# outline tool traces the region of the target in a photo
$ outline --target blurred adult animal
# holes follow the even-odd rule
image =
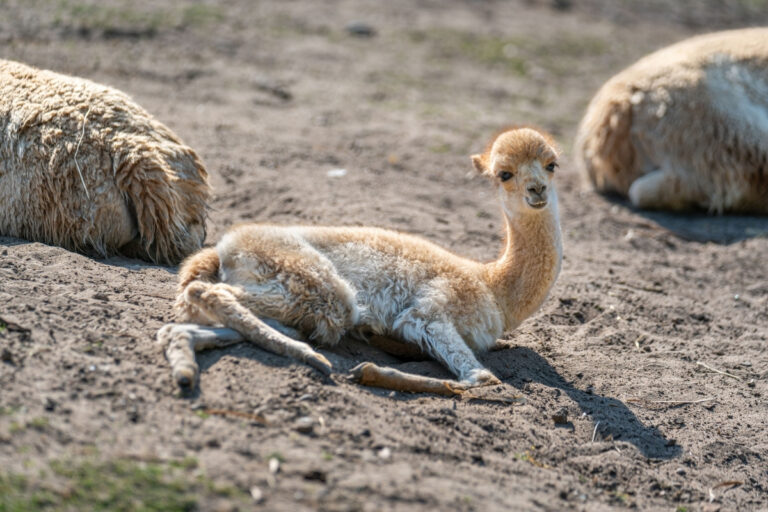
[[[0,234],[56,245],[71,250],[104,257],[118,253],[164,264],[175,264],[201,247],[204,240],[207,203],[211,194],[207,173],[198,155],[169,129],[120,91],[83,79],[37,69],[12,61],[0,60]]]
[[[768,28],[754,28],[707,34],[692,38],[660,50],[643,58],[608,81],[592,100],[581,123],[575,143],[576,157],[584,171],[598,191],[628,197],[633,205],[645,209],[683,210],[702,209],[718,214],[726,212],[768,214]]]

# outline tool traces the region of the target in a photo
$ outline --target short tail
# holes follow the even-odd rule
[[[597,190],[604,193],[615,193],[626,196],[629,186],[635,177],[636,153],[631,140],[632,112],[631,92],[625,84],[617,83],[608,83],[598,93],[590,104],[578,130],[574,151],[580,166]]]
[[[193,282],[198,281],[209,283],[215,283],[219,282],[219,272],[220,262],[218,254],[215,248],[210,247],[202,249],[185,260],[181,265],[179,271],[179,284],[177,290],[177,298],[174,307],[174,311],[179,318],[185,321],[194,321],[199,313],[195,308],[184,300],[184,293],[189,284]]]
[[[183,291],[190,282],[197,280],[211,283],[215,283],[219,281],[219,270],[220,262],[218,254],[215,248],[209,247],[199,251],[185,260],[182,264],[179,271],[179,292]]]

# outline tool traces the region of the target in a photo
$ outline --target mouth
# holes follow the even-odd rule
[[[526,201],[529,206],[535,209],[540,209],[546,206],[547,202],[546,198],[531,198],[530,196],[526,196]]]

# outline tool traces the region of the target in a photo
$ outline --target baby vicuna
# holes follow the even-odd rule
[[[557,199],[553,182],[557,154],[550,136],[531,128],[515,128],[503,132],[490,143],[485,153],[471,157],[475,168],[497,187],[506,224],[506,248],[498,260],[485,264],[463,258],[418,237],[394,231],[368,227],[324,227],[253,224],[238,226],[227,232],[215,248],[204,249],[188,259],[180,270],[180,288],[175,308],[183,321],[226,326],[217,328],[186,324],[169,324],[157,333],[173,369],[174,380],[183,388],[194,385],[198,370],[194,357],[195,350],[229,345],[246,339],[267,350],[297,358],[327,373],[332,367],[325,357],[300,340],[302,336],[324,345],[335,345],[346,332],[354,335],[381,334],[414,344],[446,366],[467,387],[499,382],[476,358],[474,352],[488,350],[504,332],[514,329],[543,303],[559,272],[562,255]]]

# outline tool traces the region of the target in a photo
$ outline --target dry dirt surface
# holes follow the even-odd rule
[[[483,399],[455,399],[364,388],[347,382],[345,372],[366,359],[424,375],[448,377],[435,362],[399,359],[354,341],[324,352],[338,371],[327,379],[306,366],[243,344],[202,354],[200,390],[186,397],[175,389],[153,335],[171,316],[176,270],[122,258],[100,260],[17,239],[0,237],[0,510],[368,510],[768,510],[768,219],[647,214],[594,194],[575,172],[568,150],[587,100],[608,77],[651,50],[708,30],[768,23],[768,3],[762,0],[704,1],[575,0],[545,1],[261,1],[177,2],[98,0],[0,0],[0,56],[106,83],[127,92],[198,150],[208,165],[216,192],[207,241],[214,243],[233,222],[372,224],[418,233],[461,254],[489,261],[501,249],[501,218],[490,186],[472,175],[469,154],[480,151],[494,130],[511,123],[534,123],[551,131],[565,150],[558,180],[565,245],[563,271],[544,307],[505,340],[505,347],[481,357],[504,384],[482,390]]]

